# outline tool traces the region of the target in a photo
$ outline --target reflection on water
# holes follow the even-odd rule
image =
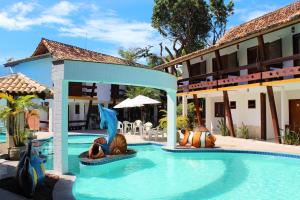
[[[99,177],[107,179],[112,179],[119,178],[137,173],[143,171],[141,170],[146,170],[155,166],[155,163],[148,159],[141,158],[137,158],[128,162],[128,160],[122,160],[107,164],[104,165],[88,166],[81,165],[80,172],[80,176],[91,177]]]

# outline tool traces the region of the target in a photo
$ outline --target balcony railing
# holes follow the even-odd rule
[[[267,81],[271,81],[281,79],[284,77],[294,76],[300,74],[300,66],[297,66],[272,70],[268,69],[270,65],[275,64],[281,63],[285,61],[292,61],[300,59],[300,54],[296,54],[291,56],[277,58],[265,61],[238,67],[233,68],[229,68],[222,70],[210,73],[195,76],[188,78],[178,80],[178,92],[185,92],[189,91],[210,89],[229,86],[242,84],[249,83],[259,83]],[[249,74],[237,76],[231,76],[227,78],[219,78],[247,69],[256,69],[257,72]]]

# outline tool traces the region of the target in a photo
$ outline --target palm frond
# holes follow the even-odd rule
[[[9,103],[13,104],[15,100],[14,100],[13,96],[10,95],[6,93],[0,93],[0,98],[6,99]]]

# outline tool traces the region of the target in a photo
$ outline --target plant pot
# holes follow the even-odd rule
[[[26,147],[27,146],[22,146],[18,147],[13,147],[9,148],[9,159],[11,160],[18,161],[20,158],[21,153],[24,151],[25,151]]]

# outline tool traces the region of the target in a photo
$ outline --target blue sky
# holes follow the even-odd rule
[[[152,45],[156,50],[160,42],[167,42],[151,26],[151,21],[152,9],[154,2],[153,0],[76,0],[64,1],[28,0],[24,1],[4,0],[0,0],[0,64],[3,64],[8,58],[12,57],[16,59],[30,56],[36,47],[42,37],[75,45],[111,55],[117,55],[118,48],[142,47],[148,45]],[[276,9],[293,2],[290,0],[235,0],[235,14],[229,19],[228,28],[232,27]]]

